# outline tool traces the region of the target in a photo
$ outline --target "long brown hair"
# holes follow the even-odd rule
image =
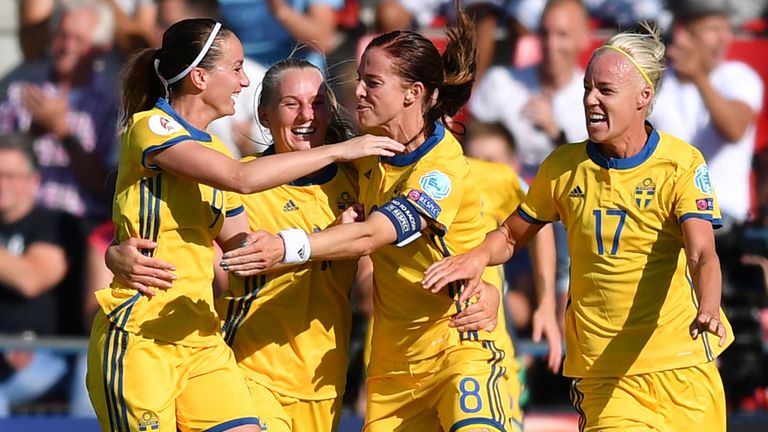
[[[163,34],[162,45],[159,49],[143,49],[129,59],[122,71],[122,111],[121,126],[127,127],[130,123],[133,114],[152,108],[159,97],[172,96],[180,86],[183,80],[170,84],[166,89],[158,74],[160,74],[166,79],[177,75],[190,65],[202,50],[217,21],[206,18],[180,20],[168,28]],[[229,35],[234,33],[222,25],[210,48],[197,66],[206,69],[212,69],[223,54],[221,43]],[[159,61],[157,73],[154,65],[155,60]]]
[[[383,50],[392,62],[396,74],[407,83],[421,82],[427,91],[424,101],[424,132],[430,135],[434,129],[434,123],[441,118],[447,124],[446,117],[454,116],[470,98],[472,86],[476,77],[476,63],[475,30],[473,23],[465,13],[459,0],[455,0],[457,15],[457,26],[447,30],[448,43],[442,57],[433,43],[422,35],[412,31],[395,31],[378,36],[369,43],[365,51],[375,48]]]

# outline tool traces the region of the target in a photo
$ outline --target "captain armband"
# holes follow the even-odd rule
[[[422,224],[420,214],[414,205],[404,197],[397,197],[384,205],[374,210],[381,213],[387,217],[393,225],[397,233],[397,238],[394,244],[398,247],[402,247],[410,243],[421,236]]]

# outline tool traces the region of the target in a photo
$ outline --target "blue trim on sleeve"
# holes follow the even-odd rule
[[[522,207],[518,207],[518,211],[522,218],[527,222],[533,224],[541,225],[545,225],[549,222],[537,219],[525,212]]]
[[[230,420],[215,426],[211,428],[206,430],[205,432],[223,432],[238,426],[250,424],[255,424],[260,426],[261,424],[260,420],[255,417],[246,417],[238,419]]]
[[[397,197],[382,206],[378,207],[374,211],[382,214],[389,219],[396,231],[397,235],[395,243],[397,247],[401,247],[410,243],[421,235],[422,224],[421,222],[420,213],[413,203],[403,197]]]
[[[693,218],[700,219],[708,221],[712,223],[714,229],[722,228],[723,224],[722,219],[718,219],[714,218],[709,214],[695,213],[687,213],[679,218],[680,224],[681,224],[687,220]]]
[[[393,166],[402,167],[410,165],[418,161],[438,144],[445,136],[445,129],[443,125],[436,121],[434,132],[428,137],[426,141],[419,146],[414,152],[400,154],[392,157],[382,157],[381,161]]]
[[[225,215],[227,217],[232,217],[240,214],[244,212],[245,210],[244,205],[241,205],[233,209],[225,211]]]
[[[494,420],[485,418],[467,418],[469,419],[464,419],[457,422],[452,425],[449,432],[454,432],[463,427],[472,426],[490,426],[496,429],[501,432],[505,432],[506,430],[503,425]]]
[[[211,135],[204,131],[202,131],[196,128],[189,123],[174,110],[167,99],[160,97],[156,102],[155,107],[165,112],[184,127],[190,134],[191,138],[197,141],[209,142],[213,141]]]
[[[654,152],[658,145],[660,137],[655,128],[648,121],[645,126],[650,129],[647,140],[642,150],[636,155],[626,158],[620,158],[606,159],[599,151],[597,144],[591,141],[587,141],[586,149],[589,157],[594,163],[603,168],[610,169],[630,169],[638,166],[650,158]]]
[[[142,166],[148,169],[153,170],[161,170],[155,165],[148,165],[146,162],[147,157],[150,153],[168,148],[180,142],[192,139],[194,138],[190,135],[184,135],[175,137],[158,145],[152,146],[145,149],[142,155]]]

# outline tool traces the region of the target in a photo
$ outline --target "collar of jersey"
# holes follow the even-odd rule
[[[426,141],[415,150],[413,152],[396,155],[392,157],[382,157],[381,161],[388,164],[399,167],[402,167],[410,165],[418,161],[440,142],[442,141],[445,135],[445,129],[443,125],[436,121],[434,132],[428,137]]]
[[[212,141],[211,135],[192,126],[174,110],[167,99],[161,97],[156,101],[155,107],[163,111],[179,123],[189,132],[190,138],[197,141],[208,142]]]
[[[287,184],[291,186],[298,186],[300,187],[316,185],[321,185],[326,183],[333,179],[339,169],[336,164],[334,163],[326,166],[319,171],[316,175],[302,177]],[[262,152],[261,156],[275,155],[276,153],[274,144]]]
[[[620,158],[608,159],[603,156],[599,151],[596,144],[591,141],[587,141],[587,153],[591,160],[602,168],[611,169],[617,169],[621,170],[634,168],[646,161],[654,152],[657,147],[659,140],[659,135],[656,129],[648,122],[646,122],[646,129],[649,129],[649,134],[646,142],[642,150],[636,155],[626,158]]]

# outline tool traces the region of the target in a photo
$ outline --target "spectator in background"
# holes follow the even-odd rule
[[[154,26],[157,19],[157,8],[154,0],[97,0],[107,6],[103,11],[114,23],[109,37],[115,40],[118,48],[126,54],[140,48],[156,46],[158,41],[154,30]],[[52,33],[50,23],[55,15],[57,9],[68,3],[83,5],[94,2],[90,0],[24,0],[18,2],[19,39],[23,56],[26,61],[43,58],[51,42]]]
[[[155,47],[159,45],[159,40],[154,30],[158,12],[156,0],[101,0],[109,5],[115,20],[115,31],[114,36],[116,45],[124,54],[129,54],[137,49],[149,47]]]
[[[32,141],[27,135],[0,135],[0,334],[51,335],[57,333],[57,302],[54,288],[63,281],[68,268],[67,259],[61,237],[61,213],[44,209],[35,205],[35,195],[40,183],[40,174],[35,155],[31,148]],[[0,379],[0,417],[9,415],[11,406],[31,401],[42,395],[59,381],[66,372],[66,362],[62,357],[48,351],[6,351],[0,361],[10,373]]]
[[[385,33],[396,30],[415,30],[430,26],[439,16],[445,16],[451,23],[455,22],[455,13],[452,0],[379,0],[376,9],[376,31]],[[477,77],[482,77],[492,63],[495,53],[496,31],[499,19],[503,15],[504,7],[508,0],[463,0],[462,4],[470,17],[474,20],[476,31],[477,61]]]
[[[515,69],[510,66],[492,67],[479,83],[469,105],[471,116],[482,122],[501,122],[511,131],[518,148],[518,154],[521,164],[521,175],[528,180],[534,176],[542,160],[559,144],[579,141],[586,138],[584,114],[572,108],[580,103],[583,92],[583,72],[578,65],[578,56],[588,45],[588,33],[587,12],[578,0],[551,0],[544,11],[540,32],[542,40],[543,60],[539,65],[523,69]]]
[[[94,0],[86,1],[64,0],[53,19],[54,31],[50,57],[44,69],[35,68],[28,74],[23,73],[24,65],[13,75],[19,77],[9,83],[7,94],[0,104],[0,133],[28,132],[34,136],[34,149],[41,165],[42,182],[38,194],[38,203],[48,208],[60,209],[82,218],[87,230],[109,217],[111,195],[106,183],[107,174],[114,169],[117,149],[116,126],[118,114],[115,77],[105,66],[103,54],[108,47],[102,38],[105,33],[103,22],[105,4]]]
[[[333,49],[336,30],[336,12],[343,4],[343,0],[219,0],[219,4],[222,21],[234,31],[242,41],[246,56],[258,63],[267,67],[285,58],[292,56],[299,42],[308,43],[297,54],[325,71],[325,54]]]
[[[630,27],[641,21],[660,22],[665,20],[664,0],[583,0],[583,4],[591,16],[599,21],[597,25],[613,27],[617,26],[621,28]],[[539,31],[539,24],[548,0],[509,0],[508,13],[519,23],[523,30],[534,33]]]
[[[464,151],[467,156],[484,161],[493,162],[504,165],[512,169],[517,174],[520,170],[520,163],[517,156],[517,148],[514,138],[506,127],[499,122],[489,123],[484,123],[475,121],[469,123],[467,130],[467,134],[463,142]]]
[[[671,3],[675,18],[671,42],[667,51],[669,67],[662,80],[657,107],[650,119],[657,128],[691,143],[702,152],[709,167],[714,188],[718,196],[725,224],[747,220],[750,200],[749,177],[755,141],[755,120],[762,107],[763,84],[757,73],[744,63],[724,60],[733,37],[729,17],[730,11],[727,0],[681,0]]]

